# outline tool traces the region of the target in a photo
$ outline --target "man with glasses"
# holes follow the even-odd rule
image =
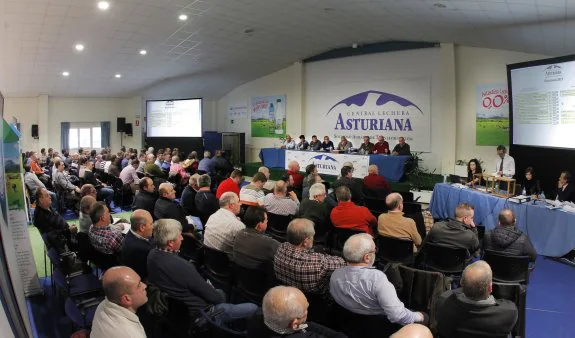
[[[364,315],[382,315],[388,321],[395,324],[404,325],[415,323],[426,323],[428,318],[424,313],[411,311],[405,307],[398,297],[395,288],[388,280],[385,273],[373,267],[376,254],[376,247],[372,237],[367,234],[357,234],[350,237],[345,243],[343,249],[343,255],[347,265],[334,271],[330,279],[330,292],[336,302],[341,306],[354,313]],[[380,336],[388,336],[396,330],[387,333]],[[382,323],[382,329],[386,327]]]

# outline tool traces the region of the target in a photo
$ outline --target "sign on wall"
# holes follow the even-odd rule
[[[230,104],[228,108],[228,118],[231,120],[242,118],[247,118],[248,116],[248,109],[247,105],[244,101],[243,103],[240,103]]]
[[[369,156],[344,154],[315,152],[286,150],[285,155],[285,168],[288,169],[288,164],[294,160],[298,162],[302,170],[305,170],[306,166],[310,164],[315,164],[319,174],[339,176],[340,175],[344,162],[351,162],[354,168],[353,177],[364,179],[363,178],[368,175],[369,160]]]
[[[368,136],[373,140],[380,135],[384,136],[392,148],[396,144],[399,137],[403,137],[410,146],[412,151],[431,151],[431,143],[430,78],[413,79],[372,82],[361,82],[333,84],[326,83],[325,87],[306,98],[308,102],[308,118],[306,125],[309,133],[317,134],[320,138],[326,135],[335,138],[333,144],[337,144],[342,136],[350,139],[355,147],[359,147],[364,136]]]
[[[286,131],[286,95],[282,96],[253,97],[251,100],[251,136],[254,137],[281,138],[285,137]]]
[[[494,146],[502,144],[509,144],[509,116],[508,93],[508,89],[506,84],[483,84],[477,86],[476,93],[476,145],[485,146]]]

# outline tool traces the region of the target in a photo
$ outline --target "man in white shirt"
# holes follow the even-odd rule
[[[264,199],[264,206],[268,212],[273,214],[285,216],[294,215],[296,214],[299,208],[300,203],[294,191],[287,192],[287,186],[284,180],[280,180],[276,182],[273,193],[267,194]]]
[[[106,297],[97,307],[94,317],[90,337],[95,338],[122,338],[127,337],[136,338],[141,337],[145,338],[146,334],[136,314],[137,309],[143,305],[148,301],[146,289],[147,287],[135,271],[130,268],[123,266],[109,268],[103,276],[102,282],[103,288]]]
[[[236,235],[246,227],[237,216],[240,212],[240,204],[238,196],[233,192],[226,192],[220,197],[219,201],[220,209],[210,216],[205,226],[204,239],[204,244],[211,248],[213,248],[227,253],[232,256],[233,250],[233,246]]]
[[[140,164],[139,160],[135,159],[134,159],[131,164],[127,165],[120,173],[119,177],[122,181],[124,185],[129,184],[131,188],[133,193],[135,193],[140,180],[137,174],[137,170]]]
[[[499,145],[497,148],[497,154],[498,156],[496,160],[495,169],[497,176],[503,176],[511,178],[515,175],[515,163],[514,158],[506,153],[506,147],[503,145]]]

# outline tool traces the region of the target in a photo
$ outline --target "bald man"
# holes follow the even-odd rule
[[[187,232],[194,229],[193,225],[189,224],[186,218],[186,214],[181,205],[175,202],[176,195],[176,191],[171,183],[162,183],[159,187],[159,197],[156,202],[154,208],[154,219],[174,219],[180,222],[183,228],[183,232]]]
[[[515,226],[516,220],[512,211],[508,209],[504,209],[499,213],[498,220],[498,226],[485,234],[483,244],[484,250],[491,250],[514,256],[529,256],[532,262],[536,261],[537,253],[529,239],[528,236]]]
[[[293,186],[297,189],[301,189],[302,188],[304,176],[303,175],[299,173],[300,169],[300,166],[298,162],[294,160],[288,163],[288,169],[287,174],[293,178],[294,182]]]
[[[325,337],[332,338],[346,337],[345,335],[334,331],[328,328],[312,322],[307,322],[307,313],[309,304],[304,294],[297,288],[285,286],[278,286],[269,290],[263,298],[262,307],[263,316],[260,314],[255,316],[250,323],[248,330],[248,336],[265,338],[272,337]]]
[[[403,197],[398,193],[391,193],[386,198],[386,205],[388,209],[388,213],[382,213],[378,218],[378,233],[383,236],[414,241],[413,242],[416,247],[421,247],[422,239],[417,230],[416,224],[413,219],[403,216]]]
[[[497,300],[492,295],[492,272],[490,266],[484,261],[478,261],[467,266],[463,272],[461,282],[462,288],[447,291],[438,298],[436,318],[438,335],[446,338],[455,337],[462,337],[472,335],[483,336],[508,334],[514,327],[518,317],[518,310],[513,302],[503,299]]]
[[[133,212],[130,219],[131,227],[124,241],[121,252],[121,258],[123,263],[127,266],[135,270],[142,279],[147,279],[148,274],[147,267],[147,257],[149,252],[155,247],[155,243],[152,237],[153,227],[153,220],[151,215],[147,210],[138,209]]]
[[[379,176],[379,170],[377,165],[370,165],[368,168],[368,176],[364,176],[363,182],[364,188],[367,189],[379,190],[379,189],[383,190],[387,193],[391,190],[388,183],[383,176]]]
[[[431,331],[426,326],[419,324],[410,324],[405,326],[389,337],[392,338],[433,338]]]
[[[287,189],[287,185],[285,181],[281,180],[276,182],[273,193],[267,194],[264,199],[264,206],[268,212],[278,215],[287,216],[294,216],[297,212],[299,208],[300,203],[295,192],[291,191],[288,194]]]
[[[91,338],[124,338],[128,337],[132,338],[147,337],[136,313],[137,310],[148,301],[146,289],[147,287],[135,271],[128,267],[121,266],[109,268],[104,274],[102,281],[103,289],[106,297],[97,307],[92,324]]]

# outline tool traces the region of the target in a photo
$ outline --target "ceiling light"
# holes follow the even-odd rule
[[[115,78],[119,78],[117,79],[121,78],[121,74],[115,74]]]
[[[103,11],[108,10],[110,6],[109,2],[105,1],[102,1],[98,2],[98,8]]]
[[[145,50],[140,50],[139,54],[142,55],[146,55],[147,53],[147,51]]]
[[[180,21],[186,21],[188,18],[189,17],[185,14],[180,14],[182,15],[178,15],[180,16],[178,17]]]
[[[62,75],[65,77],[67,77],[71,74],[67,71],[63,71],[65,72],[62,72]]]
[[[83,51],[85,47],[84,46],[83,44],[76,44],[75,47],[76,50],[79,51]]]

